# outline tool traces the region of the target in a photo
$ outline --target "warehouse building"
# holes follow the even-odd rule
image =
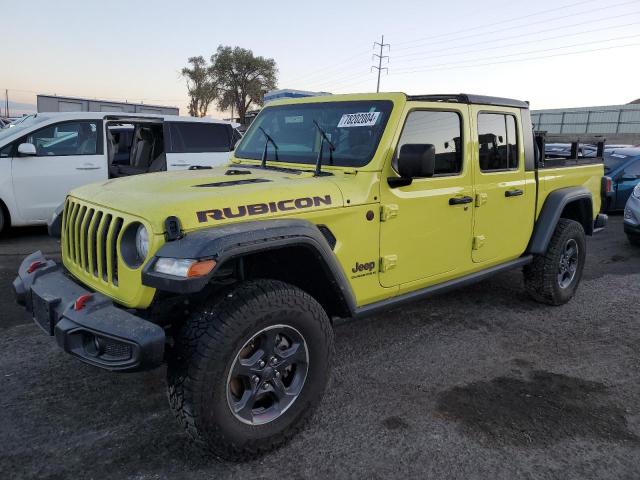
[[[179,115],[179,110],[177,107],[120,102],[72,97],[64,97],[53,95],[37,95],[37,112],[114,112],[137,113],[147,113],[167,115]]]
[[[620,105],[536,110],[532,111],[532,120],[535,130],[548,132],[555,135],[565,135],[569,138],[580,134],[601,135],[605,137],[608,143],[640,144],[640,99],[625,105]]]

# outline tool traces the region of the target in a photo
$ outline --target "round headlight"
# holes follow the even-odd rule
[[[144,225],[140,224],[137,229],[135,237],[136,250],[138,257],[140,261],[144,261],[148,255],[149,247],[149,243],[148,232]]]
[[[632,195],[636,198],[640,199],[640,183],[638,184],[637,184],[632,193]]]

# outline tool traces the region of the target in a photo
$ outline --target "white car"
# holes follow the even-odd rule
[[[67,113],[39,113],[25,119],[11,128],[0,130],[0,231],[9,226],[46,224],[55,210],[63,201],[68,191],[84,184],[132,175],[169,170],[212,167],[226,163],[240,135],[231,123],[209,119],[147,114],[131,114],[107,112],[71,112]]]

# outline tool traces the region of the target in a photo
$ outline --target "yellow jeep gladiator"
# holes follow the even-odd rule
[[[544,138],[533,134],[528,102],[475,95],[407,95],[399,93],[328,96],[271,102],[257,116],[226,166],[116,179],[71,191],[51,229],[61,232],[62,266],[35,252],[23,261],[13,285],[17,299],[63,350],[89,364],[113,371],[145,370],[167,363],[169,405],[195,442],[216,457],[239,460],[251,458],[282,444],[302,427],[320,401],[332,369],[333,320],[386,312],[391,321],[394,308],[515,268],[523,269],[525,289],[539,302],[556,306],[571,300],[580,282],[586,255],[585,236],[605,227],[607,217],[599,213],[603,143],[595,158],[545,159]]]

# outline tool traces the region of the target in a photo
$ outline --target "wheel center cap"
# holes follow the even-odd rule
[[[274,377],[275,371],[272,367],[267,367],[263,369],[262,376],[263,380],[270,380]]]

